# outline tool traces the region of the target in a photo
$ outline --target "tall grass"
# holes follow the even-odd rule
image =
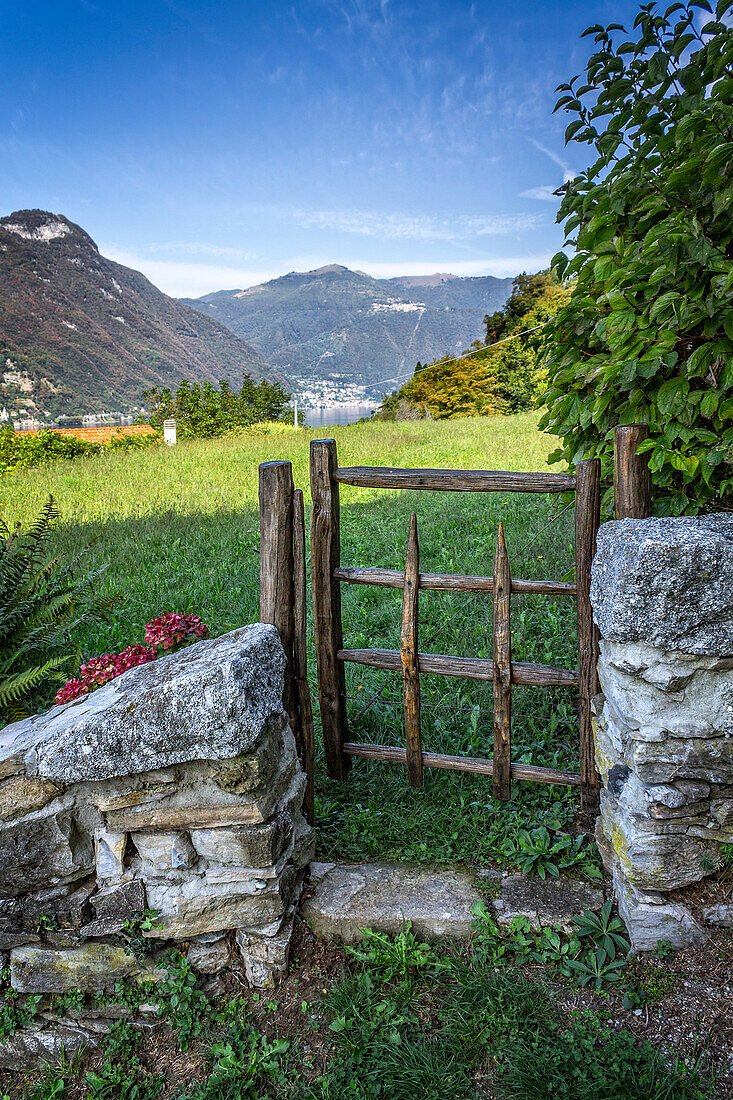
[[[216,635],[258,618],[258,464],[264,460],[291,459],[295,483],[307,493],[309,440],[331,433],[336,437],[341,464],[544,470],[554,440],[537,432],[535,413],[516,416],[435,422],[369,423],[318,431],[247,435],[144,451],[90,456],[29,471],[13,470],[3,478],[5,520],[27,520],[51,493],[60,505],[59,551],[70,555],[92,541],[91,564],[111,563],[106,587],[120,598],[113,624],[89,628],[82,641],[86,656],[140,640],[145,622],[167,609],[200,614]],[[317,779],[323,853],[433,859],[505,857],[512,828],[541,820],[551,825],[566,823],[576,807],[571,792],[518,784],[510,807],[493,803],[488,781],[451,773],[428,773],[423,791],[407,790],[401,767],[356,762],[347,784],[329,783],[321,773]],[[409,512],[417,511],[424,571],[491,573],[498,521],[504,522],[514,576],[571,578],[573,566],[572,509],[549,497],[495,494],[391,492],[342,487],[342,562],[402,568]],[[491,755],[491,685],[424,676],[424,746],[432,751]],[[515,693],[514,758],[552,766],[578,766],[574,693],[563,689],[523,688]],[[491,655],[491,600],[483,595],[421,594],[420,642],[422,650],[480,656]],[[576,660],[574,601],[527,597],[513,599],[515,658],[573,666]],[[391,674],[352,666],[346,671],[353,739],[403,744],[399,678]],[[399,647],[400,593],[343,586],[344,643],[349,647]]]

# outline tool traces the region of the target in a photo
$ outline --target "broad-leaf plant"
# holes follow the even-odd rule
[[[596,46],[583,74],[560,86],[556,108],[571,115],[565,141],[589,146],[594,158],[589,168],[564,186],[558,220],[565,223],[566,247],[552,259],[555,272],[572,287],[571,299],[550,323],[545,348],[549,378],[542,426],[563,439],[553,458],[570,463],[598,455],[602,461],[609,505],[614,426],[638,422],[649,424],[649,437],[639,448],[648,452],[656,513],[689,514],[733,506],[733,3],[721,0],[716,9],[698,0],[661,9],[655,4],[643,4],[630,34],[619,23],[585,30]]]

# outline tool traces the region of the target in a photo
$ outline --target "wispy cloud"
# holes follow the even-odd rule
[[[462,241],[477,237],[504,235],[536,228],[543,219],[540,215],[528,214],[512,215],[460,215],[453,218],[439,218],[428,216],[413,216],[401,213],[383,214],[367,211],[343,210],[324,210],[316,211],[296,210],[289,214],[301,227],[327,230],[387,240],[434,241]]]
[[[166,293],[175,297],[197,297],[222,289],[240,289],[266,282],[291,270],[308,271],[332,261],[333,257],[321,255],[302,255],[282,264],[278,269],[262,269],[190,262],[157,260],[113,247],[100,245],[102,253],[111,259],[141,272],[155,285]],[[427,261],[371,262],[356,255],[341,256],[337,259],[350,269],[363,271],[375,278],[387,278],[408,275],[426,275],[441,271],[460,276],[493,275],[497,277],[513,276],[522,271],[534,271],[549,266],[550,253],[511,255],[493,259],[471,260],[449,258]]]
[[[562,170],[563,174],[563,182],[568,182],[576,176],[577,172],[559,155],[535,139],[530,137],[530,142]]]
[[[555,193],[557,189],[555,185],[542,185],[536,187],[530,188],[520,192],[520,197],[534,199],[542,201],[552,202],[557,205],[559,202],[559,198]]]
[[[254,253],[237,247],[212,245],[200,242],[170,241],[163,243],[152,243],[147,246],[148,250],[155,253],[172,253],[176,252],[199,255],[223,256],[236,257],[242,259],[254,259]]]
[[[546,156],[562,170],[563,176],[562,182],[566,183],[575,178],[577,172],[559,155],[535,139],[530,137],[531,144]],[[520,192],[520,197],[549,202],[559,205],[559,198],[555,193],[560,185],[552,184],[534,186]]]

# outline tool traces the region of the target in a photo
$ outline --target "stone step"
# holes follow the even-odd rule
[[[343,864],[316,864],[311,864],[311,883],[315,882],[313,893],[303,903],[303,916],[315,934],[325,940],[350,944],[359,940],[365,928],[393,935],[402,930],[406,921],[410,921],[416,936],[433,939],[443,937],[458,941],[468,939],[471,931],[471,908],[481,897],[471,873],[456,869],[438,870],[429,867],[379,863]]]
[[[325,940],[350,944],[360,940],[363,928],[395,935],[410,921],[417,936],[428,939],[448,938],[457,942],[470,939],[473,905],[486,897],[476,885],[476,876],[472,872],[458,868],[440,869],[402,864],[363,863],[357,864],[312,863],[311,868],[311,894],[303,903],[303,916],[315,934]],[[588,882],[566,875],[543,881],[535,877],[490,870],[478,871],[478,877],[489,879],[496,896],[485,904],[499,924],[508,924],[516,916],[525,916],[536,930],[544,926],[559,926],[569,934],[573,928],[573,919],[588,909],[599,910],[605,901],[602,890]]]

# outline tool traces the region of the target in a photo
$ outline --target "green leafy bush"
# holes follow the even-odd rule
[[[650,425],[650,437],[639,450],[648,452],[656,509],[659,514],[693,514],[704,508],[733,508],[733,80],[733,28],[726,22],[733,5],[720,0],[714,17],[707,1],[691,3],[674,3],[662,15],[654,3],[642,6],[629,36],[619,24],[587,28],[596,45],[584,74],[557,88],[563,93],[555,106],[573,116],[565,138],[589,146],[596,156],[589,169],[565,185],[559,216],[575,255],[560,253],[553,258],[553,269],[572,286],[571,298],[549,327],[546,348],[549,382],[541,425],[563,438],[555,459],[573,463],[582,458],[600,456],[610,499],[613,427],[638,421]]]
[[[33,468],[55,461],[99,454],[107,450],[125,450],[146,448],[160,444],[159,433],[135,433],[113,432],[108,443],[98,443],[79,439],[72,435],[64,435],[52,430],[43,430],[26,434],[17,433],[10,427],[0,428],[0,473],[16,468]]]
[[[256,384],[249,374],[244,374],[241,389],[237,394],[226,381],[220,381],[218,390],[209,383],[199,384],[182,380],[174,394],[167,388],[150,390],[143,395],[146,402],[152,409],[148,421],[152,426],[160,428],[166,419],[176,419],[177,434],[183,437],[196,437],[209,438],[263,421],[280,421],[287,415],[290,396],[281,385],[263,380]]]
[[[80,658],[74,637],[83,624],[108,617],[111,604],[109,599],[92,597],[91,590],[104,571],[105,566],[80,579],[77,575],[82,555],[65,564],[49,556],[49,539],[60,514],[55,501],[50,497],[38,517],[24,533],[19,525],[12,531],[4,520],[0,520],[0,721],[7,722],[23,715],[29,702],[48,702],[52,686],[67,679],[61,668]]]

